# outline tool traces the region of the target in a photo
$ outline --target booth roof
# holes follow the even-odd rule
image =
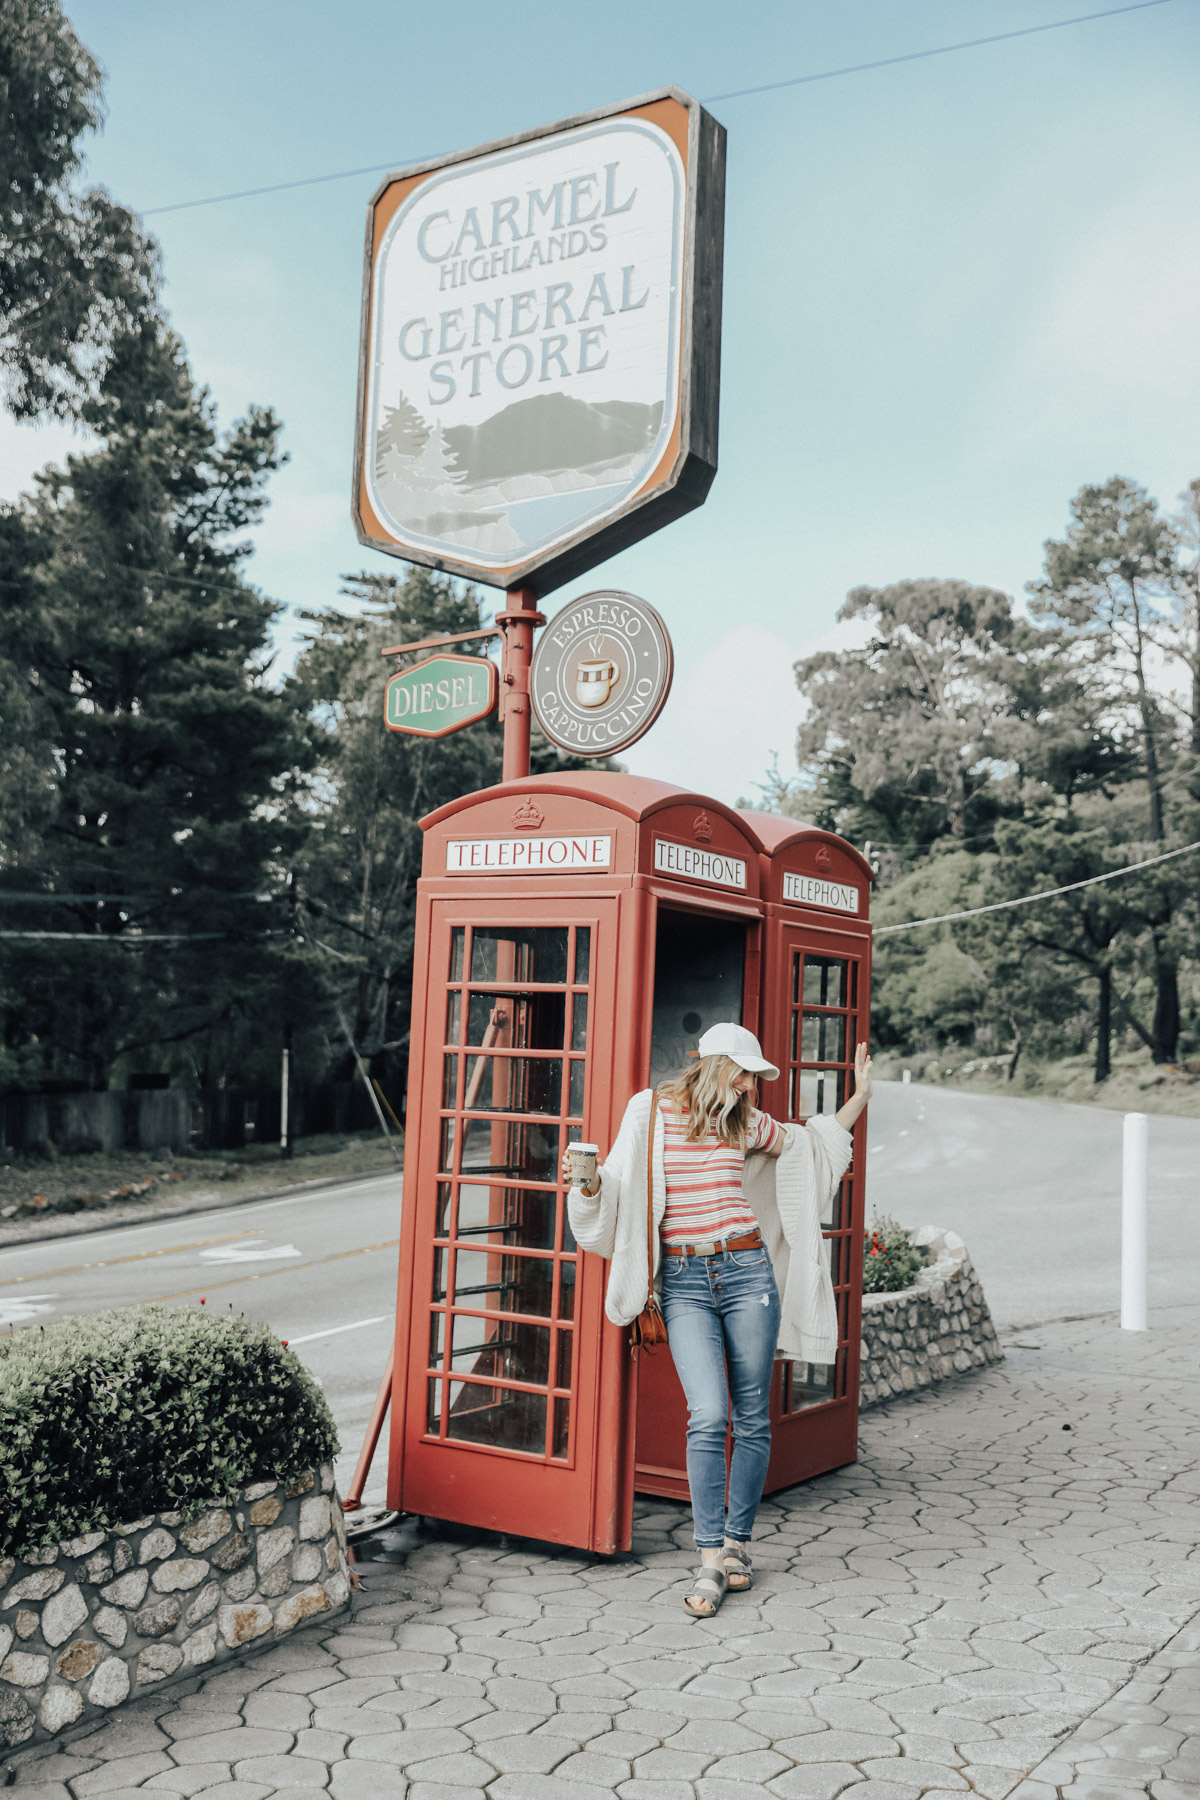
[[[692,805],[721,816],[753,838],[763,852],[772,856],[793,842],[818,839],[838,846],[854,858],[868,878],[873,880],[873,871],[857,849],[842,837],[804,822],[750,809],[736,810],[713,798],[665,781],[612,771],[575,771],[563,774],[543,774],[496,785],[458,797],[425,816],[420,822],[423,831],[478,803],[511,795],[515,799],[541,792],[597,802],[638,822],[671,805]]]

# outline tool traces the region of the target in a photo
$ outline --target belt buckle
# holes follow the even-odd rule
[[[706,1242],[694,1244],[693,1255],[709,1258],[717,1256],[719,1247],[716,1242]]]

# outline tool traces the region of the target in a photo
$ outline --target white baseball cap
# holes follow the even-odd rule
[[[727,1056],[746,1072],[763,1075],[770,1080],[778,1079],[780,1071],[763,1057],[758,1039],[747,1029],[732,1022],[722,1022],[711,1027],[699,1038],[698,1051],[700,1057]]]

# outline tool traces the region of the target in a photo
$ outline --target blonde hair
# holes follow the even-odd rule
[[[719,1142],[743,1150],[749,1134],[753,1100],[753,1090],[735,1091],[732,1083],[745,1072],[732,1058],[724,1055],[711,1055],[700,1059],[678,1076],[659,1085],[659,1097],[674,1102],[681,1113],[687,1110],[684,1122],[686,1140],[693,1142],[703,1141],[711,1128],[715,1130]]]

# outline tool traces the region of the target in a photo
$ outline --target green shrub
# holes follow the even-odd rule
[[[865,1293],[896,1292],[912,1286],[918,1273],[926,1263],[923,1254],[911,1244],[911,1233],[889,1216],[876,1215],[873,1229],[865,1235],[863,1289]]]
[[[201,1512],[208,1501],[255,1480],[293,1477],[337,1454],[337,1434],[327,1401],[299,1360],[265,1325],[186,1307],[154,1306],[68,1319],[0,1339],[0,1553],[22,1553],[92,1529],[116,1526],[157,1511]]]

